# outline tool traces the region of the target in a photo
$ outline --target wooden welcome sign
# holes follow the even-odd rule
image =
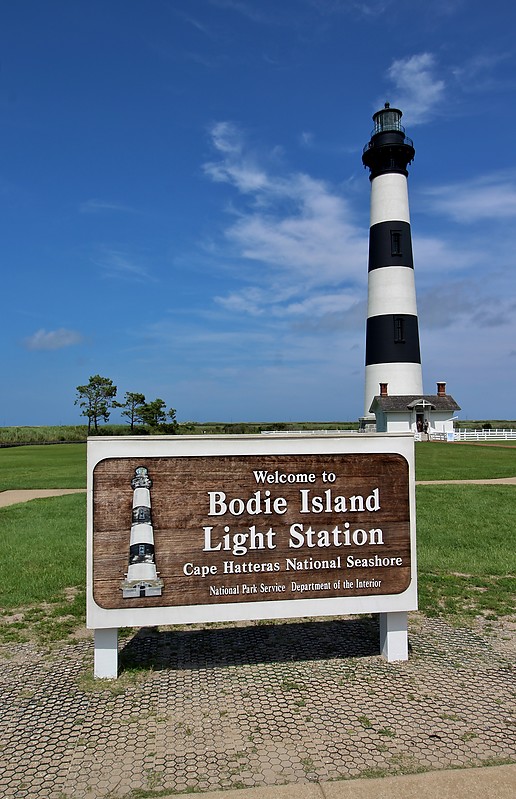
[[[327,435],[279,434],[259,436],[116,438],[92,438],[88,443],[88,625],[93,628],[185,623],[191,622],[414,610],[417,606],[415,554],[413,439],[405,434],[368,436],[359,434]]]

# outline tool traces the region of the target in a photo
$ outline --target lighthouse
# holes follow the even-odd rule
[[[124,598],[133,598],[153,596],[161,596],[163,584],[156,571],[154,541],[154,536],[151,513],[151,504],[150,489],[152,485],[152,481],[145,466],[140,466],[135,469],[135,475],[130,482],[133,489],[132,516],[129,553],[129,565],[127,574],[121,585]]]
[[[366,362],[364,422],[374,421],[371,406],[374,398],[388,390],[390,394],[400,396],[421,395],[423,390],[408,196],[407,168],[414,158],[415,152],[412,140],[407,137],[401,122],[402,112],[386,103],[384,108],[373,114],[374,126],[370,140],[364,149],[362,159],[364,166],[370,170],[371,197],[368,273],[368,297],[366,339]]]

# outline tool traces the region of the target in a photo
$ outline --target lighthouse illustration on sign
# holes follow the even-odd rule
[[[374,127],[370,140],[364,149],[362,159],[364,166],[370,170],[371,194],[368,278],[368,298],[366,346],[365,418],[371,417],[371,404],[381,385],[388,386],[390,395],[421,395],[423,388],[410,223],[407,178],[407,167],[413,160],[415,152],[412,140],[407,137],[401,122],[402,112],[386,103],[384,108],[373,114]]]
[[[121,584],[124,598],[134,598],[154,596],[161,596],[162,592],[163,582],[158,576],[155,561],[154,537],[151,513],[151,504],[150,489],[152,485],[152,481],[145,466],[135,468],[135,475],[130,482],[133,489],[132,520],[130,538],[129,565],[125,580]]]

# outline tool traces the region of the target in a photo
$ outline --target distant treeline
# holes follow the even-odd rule
[[[358,422],[287,422],[259,423],[233,422],[229,423],[219,422],[198,422],[190,421],[177,424],[176,435],[258,434],[266,432],[342,430],[358,430]],[[0,427],[0,446],[13,446],[27,444],[75,443],[87,441],[87,425],[74,425],[72,426],[34,426]],[[456,422],[456,427],[464,429],[516,429],[516,420],[467,420]],[[120,436],[131,434],[129,425],[106,425],[99,427],[99,436]],[[135,428],[133,435],[149,435],[148,429],[142,426]]]
[[[358,426],[356,422],[301,422],[253,423],[237,422],[233,423],[215,422],[190,422],[179,423],[176,429],[176,435],[212,435],[235,434],[258,434],[262,432],[304,430],[356,430]],[[71,426],[34,426],[0,427],[0,446],[9,446],[21,444],[74,443],[86,441],[88,433],[87,425],[75,425]],[[122,436],[131,434],[129,425],[107,425],[99,426],[98,436]],[[132,435],[149,435],[149,429],[143,426],[136,426]]]

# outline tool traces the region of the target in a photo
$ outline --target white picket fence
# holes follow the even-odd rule
[[[454,429],[454,441],[473,441],[506,440],[516,440],[516,429],[488,429],[484,430],[464,429]]]

